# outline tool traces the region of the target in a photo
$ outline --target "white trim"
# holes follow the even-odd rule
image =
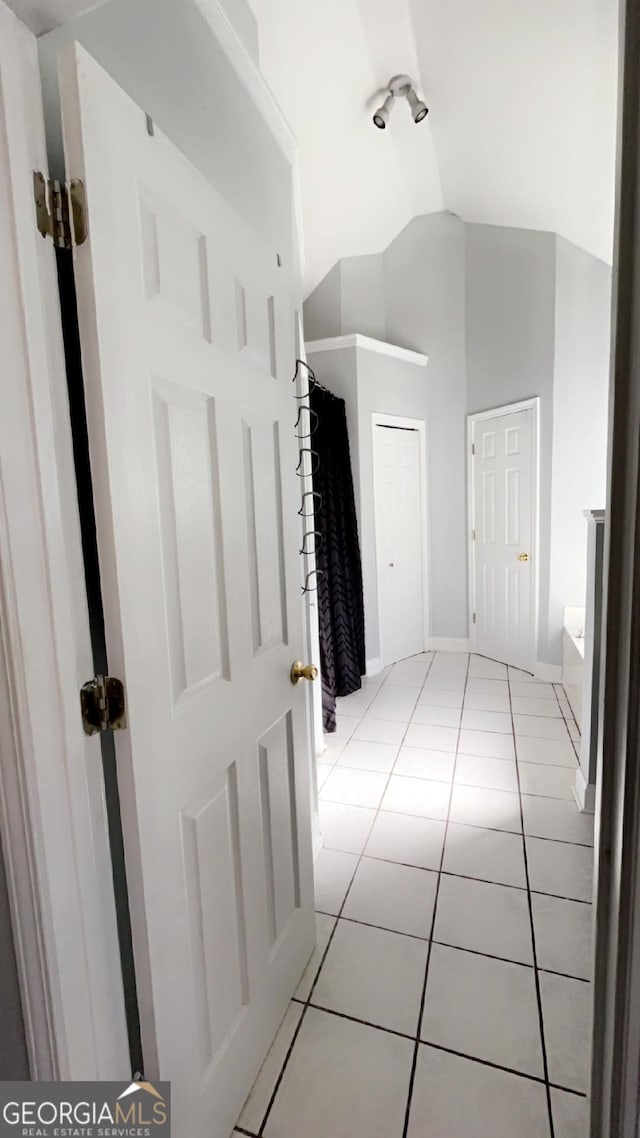
[[[372,458],[373,464],[373,493],[374,519],[377,519],[377,505],[375,495],[375,430],[378,425],[413,430],[418,433],[419,449],[419,468],[422,566],[423,618],[423,651],[426,651],[429,636],[430,622],[429,586],[429,498],[427,480],[428,471],[426,421],[418,418],[384,414],[379,412],[372,412],[371,419]],[[376,560],[376,587],[378,607],[378,622],[381,659],[384,667],[384,653],[382,641],[380,614],[380,591],[379,569],[380,559],[378,545],[378,527],[374,521]]]
[[[299,158],[296,156],[292,164],[292,190],[293,212],[293,250],[294,264],[297,266],[300,280],[300,289],[302,295],[302,283],[306,262],[302,197],[302,190]],[[300,342],[304,351],[303,343],[302,310],[301,304],[300,315]]]
[[[430,637],[428,643],[428,650],[436,652],[462,652],[467,653],[471,650],[469,638]]]
[[[57,1048],[39,889],[37,882],[37,862],[23,769],[23,750],[16,710],[18,696],[7,626],[16,600],[9,606],[5,599],[7,588],[0,574],[0,834],[3,848],[12,927],[30,1073],[33,1079],[42,1080],[54,1079],[57,1071]],[[0,550],[6,545],[6,513],[3,507],[2,487],[0,483]]]
[[[378,675],[383,669],[383,662],[381,657],[377,657],[375,658],[367,659],[366,664],[366,676],[368,677]]]
[[[354,347],[371,351],[420,366],[426,366],[428,362],[428,356],[418,352],[404,348],[360,334],[347,334],[308,342],[305,347],[308,355],[322,352],[339,350]]]
[[[5,367],[0,435],[0,552],[3,632],[13,723],[2,725],[2,779],[5,809],[11,816],[9,874],[20,933],[24,1003],[33,1006],[31,1060],[35,1078],[84,1079],[124,1078],[130,1074],[113,890],[104,803],[100,743],[83,735],[77,691],[93,670],[87,613],[54,250],[37,232],[29,190],[32,169],[47,170],[36,42],[27,29],[0,5],[0,42],[6,151],[0,162],[0,191],[6,198],[2,215],[4,270],[12,287],[3,291],[2,325]],[[48,989],[50,1006],[39,1010],[37,1002]]]
[[[265,79],[224,10],[219,0],[195,0],[196,4],[249,95],[256,108],[260,113],[273,136],[290,163],[294,163],[297,152],[297,143],[295,135]]]
[[[580,767],[576,772],[575,784],[572,788],[573,795],[579,810],[586,813],[595,814],[596,796],[596,788],[595,784],[587,783]]]
[[[468,496],[467,512],[468,526],[469,638],[472,652],[477,651],[477,630],[472,618],[476,608],[475,560],[471,533],[475,529],[474,508],[474,457],[472,451],[474,427],[476,423],[504,415],[513,414],[528,410],[532,410],[532,516],[532,546],[531,555],[532,567],[531,582],[532,604],[532,637],[530,661],[531,670],[541,667],[549,668],[553,666],[537,664],[537,656],[539,637],[539,599],[540,577],[539,563],[540,487],[540,397],[534,397],[467,416]]]

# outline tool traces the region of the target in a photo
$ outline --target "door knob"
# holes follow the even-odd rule
[[[315,681],[318,676],[318,668],[314,665],[305,665],[300,661],[296,661],[292,666],[290,675],[292,684],[297,684],[300,680],[305,679],[309,681]]]
[[[523,562],[528,562],[529,558],[529,557],[528,553],[522,553],[517,556],[518,561]]]

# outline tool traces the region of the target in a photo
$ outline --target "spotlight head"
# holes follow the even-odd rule
[[[391,109],[393,105],[394,97],[392,93],[389,93],[381,106],[376,111],[373,116],[373,124],[380,129],[385,129],[389,120]]]
[[[424,120],[428,113],[428,109],[425,103],[420,100],[412,87],[409,87],[406,92],[406,97],[411,109],[413,120],[416,124]]]

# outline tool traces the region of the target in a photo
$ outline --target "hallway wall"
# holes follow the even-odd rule
[[[586,588],[587,554],[587,526],[584,510],[605,508],[606,502],[608,386],[611,340],[611,272],[610,267],[559,237],[556,242],[556,284],[555,351],[553,394],[553,456],[548,634],[549,650],[555,655],[561,650],[558,633],[564,605],[583,607]]]
[[[359,331],[429,355],[426,373],[429,443],[429,503],[431,527],[431,636],[450,638],[467,638],[467,501],[466,415],[538,395],[541,399],[541,487],[539,661],[558,666],[561,661],[562,611],[565,604],[584,604],[586,535],[582,509],[603,506],[605,487],[611,268],[551,233],[465,223],[448,212],[414,218],[383,254],[340,261],[305,302],[305,330],[308,340]]]
[[[467,225],[467,310],[466,333],[467,372],[467,414],[484,411],[540,395],[540,499],[539,578],[540,601],[538,659],[556,663],[548,651],[548,625],[552,480],[554,341],[555,327],[555,235],[525,230],[479,225]]]
[[[451,213],[438,213],[414,219],[384,253],[388,341],[429,355],[425,378],[427,393],[429,535],[431,596],[431,636],[447,638],[467,638],[467,556],[465,431],[467,365],[465,351],[465,225]]]
[[[467,638],[466,497],[466,475],[464,453],[466,396],[465,315],[465,225],[450,213],[437,213],[414,219],[383,254],[341,260],[307,299],[304,308],[306,341],[357,331],[430,356],[425,377],[426,392],[428,489],[429,513],[431,634],[435,637]],[[321,374],[326,384],[335,379],[335,360],[332,372]]]

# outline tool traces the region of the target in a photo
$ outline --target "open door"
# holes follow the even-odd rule
[[[110,671],[126,685],[128,728],[115,735],[146,1075],[173,1081],[174,1133],[191,1138],[227,1138],[315,943],[305,693],[290,682],[290,669],[303,647],[298,551],[293,390],[295,363],[291,269],[256,237],[224,200],[83,49],[75,45],[61,65],[61,89],[67,171],[85,183],[89,237],[74,253],[90,446]]]

